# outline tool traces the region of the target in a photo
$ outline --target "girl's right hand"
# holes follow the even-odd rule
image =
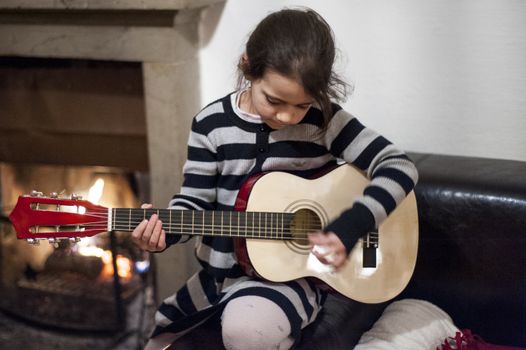
[[[165,231],[162,227],[162,221],[159,219],[157,214],[153,214],[149,220],[144,220],[132,231],[132,240],[140,249],[152,252],[158,252],[166,249],[166,235]],[[141,205],[141,209],[150,209],[154,206],[146,203]]]

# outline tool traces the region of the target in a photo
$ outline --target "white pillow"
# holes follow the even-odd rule
[[[441,309],[433,304],[424,300],[410,299],[405,299],[391,303],[386,309],[381,316],[375,323],[371,329],[363,334],[354,350],[434,350],[443,343],[445,338],[454,336],[458,329],[454,324],[450,316]]]

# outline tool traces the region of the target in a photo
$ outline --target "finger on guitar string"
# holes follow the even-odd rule
[[[132,235],[132,240],[136,243],[142,241],[142,236],[146,227],[148,223],[148,220],[145,219],[139,223],[132,232],[131,237]]]
[[[153,231],[148,242],[148,246],[149,250],[163,250],[165,247],[165,232],[162,227],[162,222],[161,220],[157,220]]]
[[[144,242],[148,242],[153,234],[154,230],[160,230],[162,227],[162,223],[159,219],[157,214],[153,214],[148,221],[147,225],[143,233],[142,237],[141,237]]]
[[[132,232],[132,240],[140,249],[152,252],[163,251],[166,247],[165,232],[163,228],[163,222],[159,219],[158,214],[154,214],[148,219],[142,220]],[[141,209],[151,209],[153,204],[145,203],[141,205]]]
[[[157,219],[158,219],[156,214],[153,214],[147,221],[146,228],[145,226],[139,238],[138,236],[137,238],[144,242],[146,242],[150,241],[150,236],[151,238],[154,229],[157,224]],[[141,205],[142,210],[143,209],[149,209],[153,207],[150,203],[145,203]],[[143,245],[144,246],[145,245],[141,244],[141,249]]]

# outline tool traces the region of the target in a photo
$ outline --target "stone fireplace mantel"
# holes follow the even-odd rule
[[[182,181],[181,170],[186,154],[186,142],[192,117],[199,108],[199,65],[198,61],[199,35],[198,28],[201,10],[207,6],[223,3],[223,0],[20,0],[2,0],[0,4],[0,56],[82,59],[140,62],[142,66],[144,95],[152,202],[159,207],[165,206],[173,193],[179,188]],[[190,254],[175,251],[171,254],[163,254],[158,257],[160,266],[178,266],[183,272],[174,280],[172,267],[166,270],[170,277],[166,279],[162,267],[158,272],[163,283],[159,285],[159,295],[164,298],[186,279],[185,271],[191,271],[195,264]]]
[[[76,9],[84,10],[88,9],[111,10],[178,10],[203,7],[211,5],[215,3],[224,2],[224,0],[3,0],[0,6],[3,9],[44,9],[42,10],[57,9],[63,10]]]

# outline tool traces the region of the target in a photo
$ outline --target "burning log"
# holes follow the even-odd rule
[[[50,255],[45,264],[45,272],[63,272],[65,271],[79,273],[91,279],[96,279],[100,274],[103,268],[104,263],[102,262],[101,258],[94,256],[85,256],[74,254],[67,255],[56,252]]]

